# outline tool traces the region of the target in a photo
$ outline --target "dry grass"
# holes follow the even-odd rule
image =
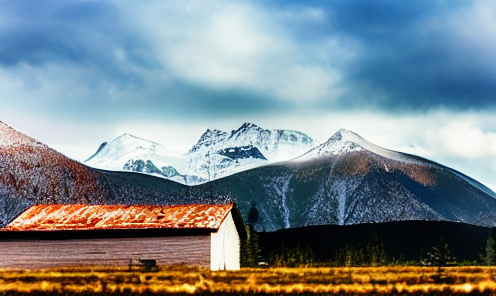
[[[373,267],[351,268],[290,268],[244,269],[240,271],[222,271],[214,272],[204,269],[188,267],[163,267],[156,272],[129,271],[125,268],[92,267],[88,268],[55,269],[39,270],[0,270],[0,293],[99,293],[103,294],[116,293],[146,293],[150,294],[179,293],[200,294],[223,293],[278,293],[317,293],[342,294],[395,293],[404,294],[408,293],[442,295],[458,293],[477,293],[496,294],[496,267],[449,267],[441,270],[431,267]]]

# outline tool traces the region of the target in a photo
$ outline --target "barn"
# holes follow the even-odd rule
[[[156,260],[157,265],[188,265],[199,266],[216,270],[235,270],[240,268],[240,239],[246,238],[246,232],[242,218],[234,203],[223,205],[199,204],[164,206],[130,205],[37,205],[29,208],[0,231],[0,268],[43,268],[94,265],[127,266],[131,260]]]

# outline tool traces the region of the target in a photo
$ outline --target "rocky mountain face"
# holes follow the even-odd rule
[[[414,156],[391,151],[375,146],[349,131],[340,130],[326,142],[318,146],[299,158],[286,162],[242,172],[213,182],[212,187],[217,194],[228,195],[234,198],[247,219],[256,224],[258,230],[273,230],[314,225],[345,225],[410,220],[421,220],[452,221],[484,226],[496,226],[496,199],[494,193],[476,181],[460,173],[439,164]]]
[[[237,130],[229,134],[213,131],[208,132],[199,145],[184,153],[204,156],[215,151],[215,156],[210,155],[211,164],[220,165],[211,158],[220,157],[241,163],[245,160],[265,162],[264,166],[259,166],[194,186],[188,186],[162,178],[131,172],[102,171],[74,162],[39,142],[20,133],[2,123],[0,129],[0,225],[5,225],[31,204],[46,203],[159,204],[218,203],[235,200],[246,222],[255,223],[257,230],[269,231],[314,225],[347,225],[412,220],[435,221],[451,221],[483,226],[496,227],[496,194],[471,178],[444,166],[416,156],[395,152],[375,146],[350,131],[340,130],[326,142],[312,147],[304,154],[289,161],[270,163],[271,153],[277,149],[262,145],[267,138],[271,143],[280,138],[278,151],[291,150],[287,140],[305,145],[309,143],[302,135],[295,132],[270,133],[249,126],[245,127],[254,133],[253,138],[244,136],[242,141],[236,142]],[[151,173],[182,174],[175,166],[160,165],[145,158],[124,158],[130,170]],[[130,155],[137,152],[164,149],[158,144],[127,136],[118,140],[129,146],[127,142],[134,141],[138,144]],[[104,146],[99,153],[111,153],[112,143]]]
[[[167,146],[145,140],[126,134],[119,137],[108,144],[102,144],[96,153],[84,163],[88,165],[97,168],[116,171],[131,171],[145,173],[163,177],[184,184],[193,185],[231,175],[241,171],[277,162],[289,160],[301,155],[315,146],[315,142],[308,136],[300,132],[287,130],[270,130],[261,128],[253,124],[246,123],[239,128],[229,133],[218,130],[207,130],[195,145],[187,150],[183,147]]]
[[[238,129],[228,133],[217,130],[208,130],[202,135],[200,139],[186,154],[188,161],[188,170],[191,175],[195,175],[207,180],[213,180],[234,174],[245,170],[295,158],[301,155],[313,147],[315,144],[311,138],[305,134],[300,132],[287,130],[272,130],[264,129],[253,124],[245,123]],[[239,154],[240,151],[245,151],[245,153]]]
[[[10,220],[13,214],[19,213],[33,204],[52,203],[100,203],[108,201],[98,180],[98,176],[94,170],[69,159],[38,141],[18,132],[0,121],[0,226]]]

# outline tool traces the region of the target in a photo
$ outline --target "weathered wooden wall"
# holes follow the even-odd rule
[[[137,259],[157,259],[157,265],[172,265],[179,264],[200,266],[210,268],[210,235],[192,236],[149,237],[81,239],[55,240],[0,240],[0,268],[43,268],[68,266],[101,265],[128,266],[130,258]]]

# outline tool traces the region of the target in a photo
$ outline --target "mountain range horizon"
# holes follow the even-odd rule
[[[193,147],[178,149],[125,134],[109,143],[101,145],[95,154],[82,164],[66,157],[42,143],[0,123],[0,160],[2,172],[0,182],[0,224],[5,225],[28,207],[35,204],[83,203],[88,204],[168,204],[236,202],[245,221],[254,225],[257,231],[274,231],[281,229],[319,225],[348,225],[413,220],[458,222],[488,227],[496,227],[496,194],[480,183],[462,173],[432,161],[413,155],[393,151],[376,146],[350,131],[341,128],[325,142],[317,143],[307,135],[297,131],[279,130],[267,130],[253,124],[245,124],[230,133],[208,129]],[[92,161],[115,166],[91,168]]]
[[[295,153],[287,155],[277,158],[276,161],[259,162],[260,165],[270,164],[293,160],[328,142],[337,137],[339,137],[343,134],[347,134],[351,141],[356,140],[362,144],[376,151],[383,151],[380,153],[400,153],[404,155],[409,155],[409,154],[380,147],[367,141],[353,131],[343,128],[341,128],[332,135],[324,142],[319,142],[314,140],[306,134],[295,130],[267,130],[253,123],[245,122],[237,130],[233,130],[229,133],[216,129],[207,128],[198,141],[191,146],[181,145],[176,146],[168,144],[165,145],[152,141],[127,133],[121,135],[111,141],[102,143],[95,153],[88,158],[83,163],[96,168],[105,169],[141,172],[162,177],[167,177],[158,170],[146,171],[146,164],[138,167],[124,166],[120,169],[115,169],[115,164],[112,168],[107,165],[99,166],[89,162],[94,158],[106,147],[112,146],[112,143],[127,137],[133,138],[144,143],[149,143],[153,146],[151,150],[155,150],[159,147],[166,147],[174,151],[168,151],[171,155],[176,157],[197,151],[202,145],[207,146],[212,146],[214,141],[213,137],[239,137],[240,131],[245,131],[253,129],[265,132],[288,132],[296,133],[306,138],[306,140],[310,145],[302,147]],[[213,180],[217,178],[204,179],[194,179],[191,183],[178,181],[184,185],[194,185]],[[249,164],[247,167],[233,173],[257,167]],[[424,159],[433,163],[438,163],[436,162],[419,156],[413,155],[412,156]],[[484,185],[479,184],[493,193],[496,198],[495,193]],[[257,151],[262,158],[267,160],[261,152]],[[138,146],[139,149],[147,150],[142,146]],[[129,152],[122,151],[123,154],[129,154]],[[177,182],[178,180],[173,178],[168,178]],[[455,170],[450,168],[452,170],[464,175],[464,174]],[[259,150],[257,146],[253,148]],[[147,155],[146,150],[143,154]],[[229,149],[234,147],[223,148]],[[229,143],[234,145],[236,143]]]

